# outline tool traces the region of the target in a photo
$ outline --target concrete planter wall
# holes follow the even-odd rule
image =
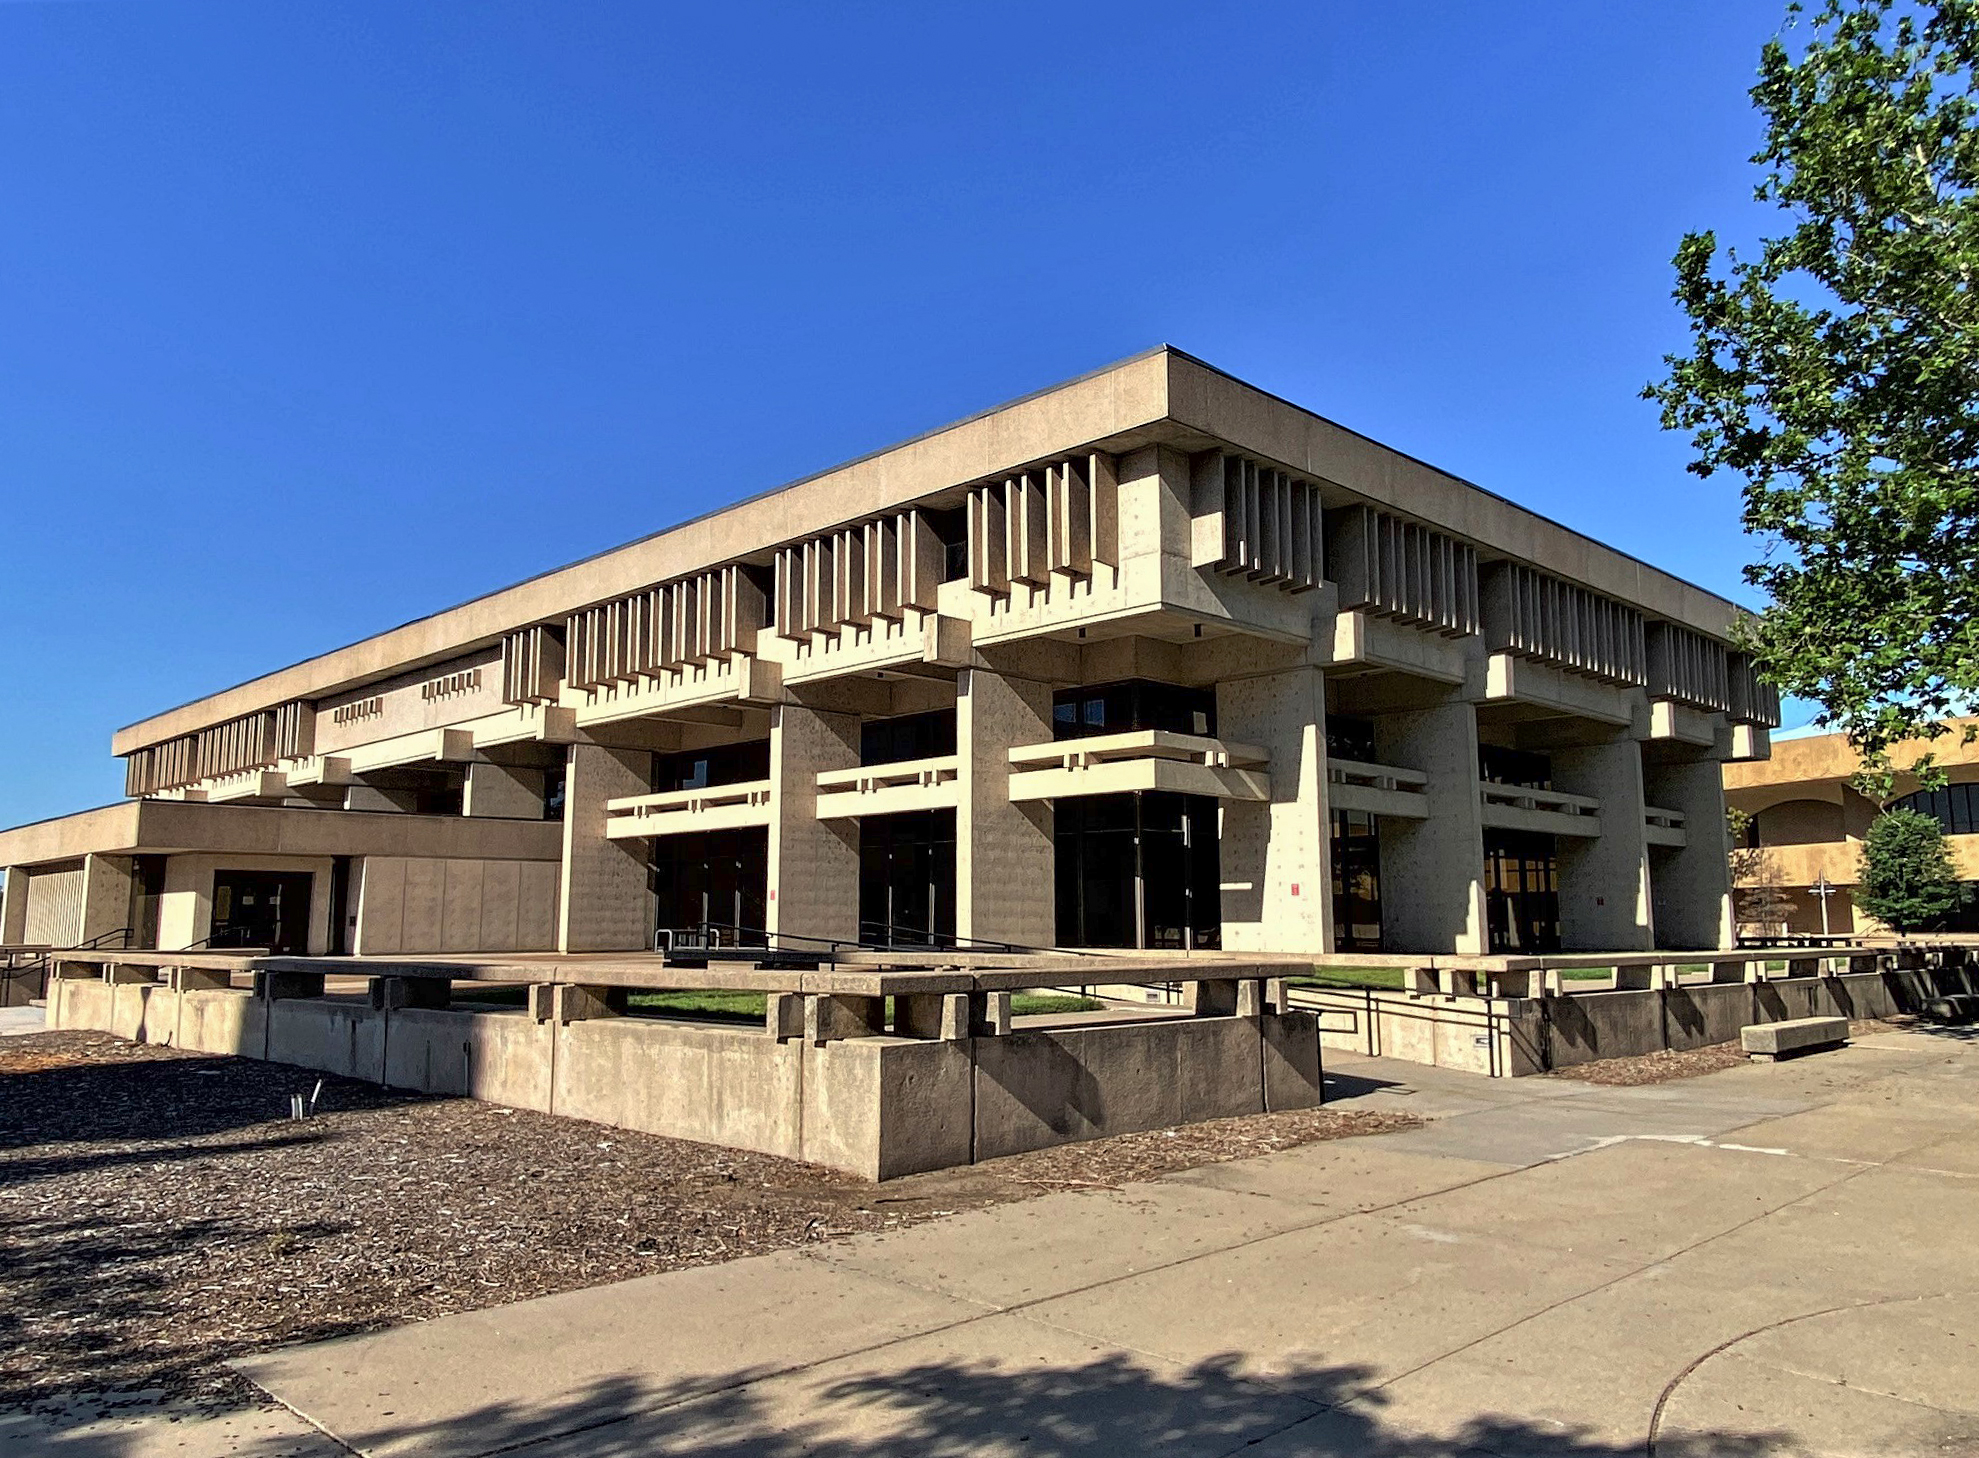
[[[1308,1011],[1134,1022],[954,1039],[855,1037],[817,1044],[753,1029],[623,1017],[539,1021],[526,1011],[383,1009],[346,998],[262,998],[232,989],[174,991],[162,984],[59,978],[52,983],[49,1026],[105,1030],[127,1038],[203,1052],[255,1057],[421,1092],[463,1096],[630,1129],[765,1152],[882,1179],[1070,1142],[1212,1118],[1316,1106],[1321,1099],[1319,1019]]]
[[[1744,1026],[1815,1016],[1875,1019],[1919,1010],[1930,998],[1967,989],[1962,968],[1817,975],[1757,982],[1701,983],[1654,990],[1598,991],[1543,998],[1441,997],[1374,989],[1302,988],[1302,998],[1318,1011],[1323,1046],[1499,1076],[1522,1076],[1595,1060],[1701,1047],[1736,1040]]]

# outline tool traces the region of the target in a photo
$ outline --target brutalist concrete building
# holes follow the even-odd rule
[[[1777,703],[1728,639],[1735,608],[1724,600],[1165,347],[551,573],[149,718],[116,734],[129,800],[0,834],[6,944],[257,947],[320,954],[631,950],[706,945],[1117,947],[1303,954],[1713,948],[1732,935],[1721,764],[1766,756]]]

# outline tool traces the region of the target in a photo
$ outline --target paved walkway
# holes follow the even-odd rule
[[[1602,1089],[1556,1079],[1489,1082],[1384,1060],[1331,1058],[1337,1097],[1431,1115],[1420,1131],[1309,1147],[1116,1190],[1061,1193],[896,1232],[609,1286],[252,1359],[241,1368],[311,1424],[218,1425],[112,1435],[83,1428],[49,1451],[556,1457],[647,1455],[1235,1454],[1283,1455],[1946,1454],[1979,1452],[1979,1043],[1920,1033],[1878,1035],[1842,1052],[1644,1089]]]
[[[45,1009],[36,1006],[0,1007],[0,1037],[42,1032],[45,1028]]]

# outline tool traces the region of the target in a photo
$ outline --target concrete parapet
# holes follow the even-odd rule
[[[175,994],[193,991],[226,989],[232,986],[230,974],[220,970],[192,967],[173,967],[165,969],[165,983]]]
[[[1819,1016],[1872,1019],[1921,1010],[1940,984],[1959,975],[1954,969],[1932,969],[1911,973],[1870,971],[1746,981],[1743,960],[1719,964],[1737,969],[1740,981],[1653,979],[1650,987],[1574,991],[1531,998],[1429,995],[1369,988],[1297,988],[1294,997],[1318,1013],[1323,1046],[1503,1076],[1516,1076],[1603,1059],[1735,1042],[1745,1026]]]
[[[368,980],[369,1005],[375,1010],[410,1008],[443,1009],[450,1005],[451,997],[451,983],[444,979],[438,978],[375,977]]]
[[[978,1038],[1007,1036],[1012,1030],[1012,994],[1006,991],[968,993],[968,1035]]]
[[[598,990],[558,984],[538,1003],[548,1011],[419,1008],[396,998],[268,997],[225,988],[191,990],[66,979],[50,1009],[51,1027],[94,1028],[194,1051],[251,1056],[400,1088],[464,1096],[664,1135],[762,1151],[882,1179],[1065,1142],[1204,1119],[1316,1105],[1321,1095],[1318,1019],[1309,1010],[1192,1017],[1009,1032],[1006,993],[903,995],[895,1007],[919,1036],[893,1036],[874,1026],[882,998],[775,994],[772,1007],[787,1023],[800,1008],[812,1014],[796,1038],[756,1029],[620,1016],[561,1017],[559,1005],[603,1004]],[[1004,1032],[970,1033],[971,1021],[994,1028],[1000,1011]],[[840,1036],[816,1039],[820,1019]]]
[[[622,1015],[626,1008],[626,989],[620,988],[567,984],[532,984],[528,990],[528,1010],[535,1022],[554,1021],[560,1024],[587,1019]]]
[[[289,970],[267,969],[253,971],[253,991],[255,996],[268,1000],[320,998],[324,995],[325,983],[324,974]]]
[[[841,995],[820,995],[805,999],[805,1041],[820,1046],[833,1041],[881,1035],[885,1033],[885,1001],[884,997]]]
[[[969,1037],[971,1030],[969,998],[965,993],[898,994],[894,1000],[893,1032],[898,1036],[930,1039],[955,1040]]]

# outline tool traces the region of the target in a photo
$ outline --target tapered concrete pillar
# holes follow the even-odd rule
[[[853,715],[823,712],[792,703],[773,711],[770,768],[775,816],[769,831],[767,929],[773,933],[815,938],[856,940],[858,932],[859,878],[858,821],[847,818],[821,822],[815,817],[818,773],[858,766],[859,720]]]
[[[544,809],[545,774],[541,769],[477,761],[466,766],[462,814],[472,817],[542,820]]]
[[[610,749],[594,745],[572,745],[568,753],[559,912],[558,949],[565,952],[647,950],[654,934],[654,899],[649,883],[647,842],[641,839],[614,841],[605,838],[607,800],[649,792],[652,756],[647,752]]]
[[[0,945],[21,945],[25,939],[28,880],[27,872],[21,867],[6,867],[6,877],[0,905]]]
[[[1729,862],[1729,846],[1720,763],[1710,758],[1678,763],[1651,763],[1645,767],[1645,791],[1648,804],[1684,815],[1686,844],[1681,848],[1655,848],[1651,855],[1651,882],[1657,947],[1687,950],[1730,949],[1735,941]]]
[[[1625,739],[1613,743],[1557,749],[1551,755],[1555,789],[1600,800],[1600,834],[1595,837],[1556,836],[1562,949],[1569,951],[1621,951],[1654,949],[1641,748],[1637,741]]]
[[[1326,797],[1324,681],[1319,669],[1301,668],[1284,673],[1223,683],[1217,687],[1218,733],[1225,741],[1261,747],[1269,754],[1270,801],[1223,801],[1220,853],[1223,946],[1229,950],[1316,955],[1332,949],[1331,915],[1330,826]]]
[[[1009,800],[1010,748],[1052,739],[1051,690],[1046,685],[971,668],[958,676],[957,741],[960,793],[956,824],[956,929],[960,938],[1047,947],[1055,943],[1055,867],[1052,812],[1041,802],[1014,804]]]
[[[1428,819],[1383,818],[1380,824],[1380,872],[1384,946],[1397,952],[1478,954],[1487,949],[1481,803],[1478,787],[1478,745],[1474,707],[1455,697],[1433,708],[1381,715],[1375,719],[1377,752],[1380,762],[1425,773]]]

